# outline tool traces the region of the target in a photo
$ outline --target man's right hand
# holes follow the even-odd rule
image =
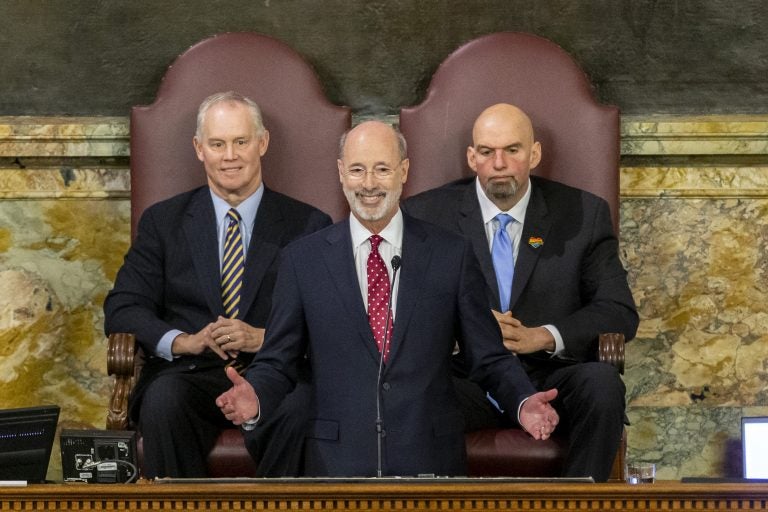
[[[527,327],[519,320],[513,316],[511,311],[501,313],[495,310],[491,310],[501,330],[504,345],[510,351],[515,354],[527,354],[542,350],[553,352],[556,346],[554,337],[550,331],[544,327]]]
[[[234,386],[219,396],[216,400],[216,404],[221,410],[225,417],[236,425],[240,425],[247,421],[257,417],[260,409],[258,399],[254,389],[249,382],[239,375],[234,368],[228,367],[226,370],[226,374]]]
[[[202,353],[208,348],[225,360],[231,358],[216,342],[211,333],[211,328],[210,324],[197,333],[193,334],[183,333],[174,338],[171,348],[173,356],[187,354],[198,355]]]

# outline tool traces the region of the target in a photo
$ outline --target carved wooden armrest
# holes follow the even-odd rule
[[[115,377],[110,399],[107,420],[107,429],[114,430],[125,430],[129,427],[128,410],[128,398],[135,384],[141,364],[141,352],[135,341],[135,337],[131,334],[125,333],[113,333],[108,338],[107,367],[108,374]]]
[[[624,373],[625,352],[625,338],[623,334],[617,333],[604,333],[599,336],[599,351],[598,355],[599,361],[611,364],[617,368],[621,375]]]
[[[620,374],[624,374],[625,353],[625,338],[623,334],[617,333],[604,333],[599,336],[599,351],[598,355],[599,361],[611,364],[619,370]],[[627,450],[627,431],[625,427],[622,433],[620,445],[615,458],[609,479],[610,482],[625,481],[625,466]]]

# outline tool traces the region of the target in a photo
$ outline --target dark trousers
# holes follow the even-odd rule
[[[223,415],[215,404],[215,399],[232,386],[219,365],[211,368],[193,370],[181,373],[166,373],[155,378],[144,390],[139,406],[138,427],[143,439],[143,476],[147,478],[164,477],[207,477],[206,458],[221,430],[233,426]]]
[[[529,372],[536,389],[543,390],[554,388],[558,389],[558,398],[552,403],[561,418],[554,435],[566,435],[570,443],[561,476],[568,477],[592,476],[598,482],[606,481],[610,475],[612,465],[618,449],[624,425],[625,397],[625,387],[617,370],[606,363],[590,362],[560,367],[547,372]],[[515,417],[504,417],[493,407],[480,387],[464,378],[455,377],[454,382],[467,425],[467,431],[489,428],[509,427],[517,424]]]
[[[253,459],[258,462],[257,477],[297,477],[303,475],[304,444],[307,426],[309,421],[309,410],[311,399],[311,385],[307,377],[301,377],[293,391],[287,395],[273,414],[267,412],[253,431],[244,431],[246,446]]]
[[[231,386],[221,366],[192,370],[188,372],[161,375],[151,382],[143,393],[139,407],[138,428],[143,438],[143,476],[147,478],[162,477],[193,478],[207,477],[206,460],[221,430],[235,426],[222,415],[214,400]],[[301,464],[306,411],[309,400],[300,394],[306,390],[302,387],[295,401],[288,400],[252,432],[244,433],[246,443],[257,464],[257,477],[299,476]],[[303,409],[293,406],[306,403]]]

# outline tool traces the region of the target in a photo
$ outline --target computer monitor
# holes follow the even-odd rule
[[[40,483],[45,481],[51,452],[56,431],[60,408],[52,405],[0,410],[0,480],[26,481],[30,483]]]
[[[768,479],[768,417],[742,417],[741,422],[742,443],[743,455],[743,470],[744,478],[751,479]]]

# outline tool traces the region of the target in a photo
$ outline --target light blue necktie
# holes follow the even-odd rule
[[[494,218],[499,222],[499,226],[494,235],[492,246],[492,258],[499,291],[500,303],[500,308],[501,312],[506,312],[509,308],[514,271],[514,256],[512,242],[506,230],[506,226],[515,219],[507,214],[501,213]]]

